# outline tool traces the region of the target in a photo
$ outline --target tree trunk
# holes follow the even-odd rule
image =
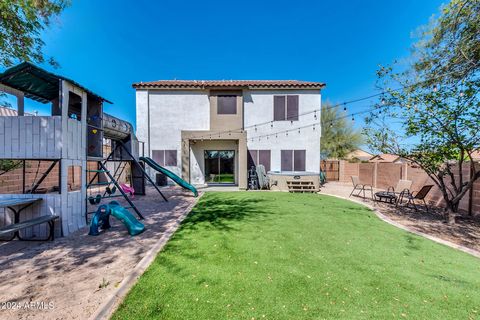
[[[446,222],[449,224],[453,224],[457,221],[455,221],[459,206],[459,202],[455,202],[454,204],[451,200],[444,199],[446,200],[446,207],[444,211],[444,215],[445,221]]]

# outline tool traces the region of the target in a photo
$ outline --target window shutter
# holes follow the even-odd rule
[[[163,150],[152,150],[152,156],[153,160],[159,164],[161,166],[165,166],[165,160],[164,162],[165,156],[165,151]]]
[[[295,150],[294,153],[294,171],[305,171],[306,165],[306,150]]]
[[[177,166],[177,150],[165,150],[165,166]]]
[[[285,96],[274,96],[274,121],[281,121],[285,120],[286,106]]]
[[[293,151],[291,150],[281,150],[281,170],[284,171],[293,171]]]
[[[271,169],[271,151],[269,150],[259,150],[259,163],[262,164],[265,168],[266,172],[270,171]]]
[[[227,95],[219,95],[221,96],[217,96],[217,114],[237,114],[237,96]]]
[[[297,95],[290,95],[292,96],[287,96],[287,120],[292,121],[298,121],[299,107],[299,96]]]

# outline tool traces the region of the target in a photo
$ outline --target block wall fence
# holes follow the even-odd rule
[[[351,163],[340,159],[339,164],[339,181],[352,184],[351,176],[358,176],[361,184],[369,184],[378,189],[386,189],[390,186],[395,186],[400,179],[410,180],[413,182],[411,191],[418,191],[422,186],[432,184],[434,186],[427,197],[427,202],[438,207],[444,207],[443,197],[439,189],[422,169],[407,163],[398,164],[394,163]],[[473,191],[466,194],[460,203],[460,211],[468,213],[469,212],[475,215],[480,215],[480,179],[474,183]],[[469,166],[465,165],[463,169],[464,180],[469,178],[470,174]],[[476,168],[480,167],[478,162]]]

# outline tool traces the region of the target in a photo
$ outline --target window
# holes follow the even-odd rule
[[[274,121],[298,121],[299,107],[299,95],[289,95],[287,96],[274,96]]]
[[[177,150],[152,150],[152,156],[153,160],[159,164],[161,166],[177,166]]]
[[[266,171],[267,172],[271,170],[271,151],[269,150],[249,150],[248,159],[248,169],[249,169],[253,166],[260,164],[264,166]]]
[[[306,150],[281,150],[281,171],[306,171]]]
[[[237,113],[237,96],[235,95],[221,95],[217,96],[217,114],[230,115],[238,114]]]

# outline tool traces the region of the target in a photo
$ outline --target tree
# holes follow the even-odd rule
[[[480,177],[480,171],[472,158],[472,153],[480,147],[480,109],[479,90],[480,86],[478,57],[480,50],[478,45],[480,37],[480,0],[453,0],[443,8],[441,16],[430,25],[421,35],[412,52],[412,63],[401,71],[395,71],[399,66],[395,63],[378,71],[379,86],[385,93],[377,104],[375,110],[366,118],[368,139],[370,146],[382,152],[395,153],[419,165],[430,177],[440,190],[446,205],[445,217],[449,222],[458,210],[460,201],[472,187],[474,182]],[[392,119],[400,120],[402,130],[392,130]],[[470,172],[468,179],[464,173],[464,168],[468,168]],[[471,42],[476,38],[476,46]],[[386,123],[385,118],[391,119]],[[400,136],[399,131],[405,136]]]
[[[0,0],[0,65],[7,67],[11,66],[17,61],[27,61],[39,63],[43,63],[47,60],[51,65],[57,65],[53,58],[46,58],[43,52],[44,43],[40,36],[41,32],[50,25],[52,19],[62,12],[65,7],[69,4],[69,0]]]
[[[22,166],[22,161],[10,160],[4,159],[0,159],[0,176],[9,172]]]
[[[11,66],[17,61],[27,61],[39,63],[45,62],[46,58],[43,53],[43,49],[44,43],[40,37],[40,32],[50,25],[51,19],[55,17],[69,4],[69,0],[0,0],[0,65],[7,67]],[[10,160],[0,160],[0,176],[19,167],[21,162]],[[58,66],[54,59],[50,57],[48,61],[51,65]],[[5,101],[0,101],[3,106],[12,107],[9,103]],[[5,95],[0,91],[0,98]]]
[[[321,154],[323,159],[332,158],[343,158],[350,152],[356,149],[363,143],[363,139],[361,131],[354,128],[350,120],[346,119],[345,116],[338,106],[333,106],[327,102],[322,104],[321,117],[321,126],[322,130],[321,143]]]

